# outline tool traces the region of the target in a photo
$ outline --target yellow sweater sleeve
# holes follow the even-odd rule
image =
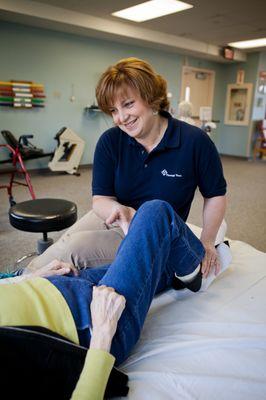
[[[115,361],[115,358],[109,353],[105,351],[97,349],[89,349],[87,353],[83,369],[75,389],[72,395],[71,400],[103,400],[106,386],[108,381],[108,379]]]

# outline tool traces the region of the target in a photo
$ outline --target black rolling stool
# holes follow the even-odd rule
[[[42,199],[38,199],[21,202],[11,207],[9,213],[9,220],[11,225],[17,229],[29,232],[38,232],[43,233],[43,238],[38,240],[37,245],[37,253],[41,254],[53,243],[53,239],[48,238],[48,233],[54,231],[59,231],[69,227],[75,223],[77,219],[77,209],[76,204],[70,201],[60,199],[44,198]],[[19,262],[30,256],[28,255],[19,260]]]

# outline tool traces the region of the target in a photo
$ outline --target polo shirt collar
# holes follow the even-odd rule
[[[159,144],[156,149],[170,148],[174,148],[179,147],[180,143],[180,125],[179,121],[173,118],[170,113],[166,111],[162,111],[160,114],[168,119],[168,126],[165,133],[163,138]]]
[[[168,119],[168,126],[165,133],[163,138],[159,144],[156,148],[156,150],[161,150],[165,148],[174,148],[179,147],[180,143],[180,122],[172,117],[170,113],[166,111],[161,111],[160,114],[164,117]],[[137,146],[141,146],[135,139],[126,134],[128,140],[128,144],[130,145]]]

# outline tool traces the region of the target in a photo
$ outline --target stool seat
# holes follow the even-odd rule
[[[75,223],[77,219],[77,208],[75,203],[66,200],[49,198],[45,198],[41,199],[38,199],[21,202],[11,207],[9,211],[9,220],[11,225],[17,229],[29,232],[46,232],[59,231],[69,227]]]

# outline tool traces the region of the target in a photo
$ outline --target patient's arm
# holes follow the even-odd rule
[[[125,300],[124,296],[117,294],[113,288],[102,285],[102,286],[93,288],[93,299],[91,303],[92,332],[90,344],[90,348],[100,349],[108,352],[110,351],[112,339],[116,331],[118,321],[125,307]]]
[[[115,360],[113,356],[109,353],[112,340],[117,328],[117,324],[125,306],[125,298],[115,292],[113,288],[102,286],[93,288],[93,298],[91,304],[91,315],[93,328],[91,338],[90,347],[87,353],[83,369],[75,389],[70,400],[102,400],[104,396],[106,385]]]
[[[73,272],[74,275],[78,275],[78,272],[74,265],[73,265],[69,263],[65,262],[55,259],[45,266],[42,267],[30,273],[31,277],[37,277],[35,276],[43,277],[63,275],[65,275],[71,272]],[[24,275],[27,276],[27,274]]]
[[[0,284],[13,284],[18,283],[22,281],[31,279],[35,277],[41,277],[56,276],[65,275],[71,272],[71,271],[76,275],[78,274],[76,269],[73,265],[58,260],[54,260],[42,268],[27,273],[22,274],[24,275],[3,279],[0,280]]]

